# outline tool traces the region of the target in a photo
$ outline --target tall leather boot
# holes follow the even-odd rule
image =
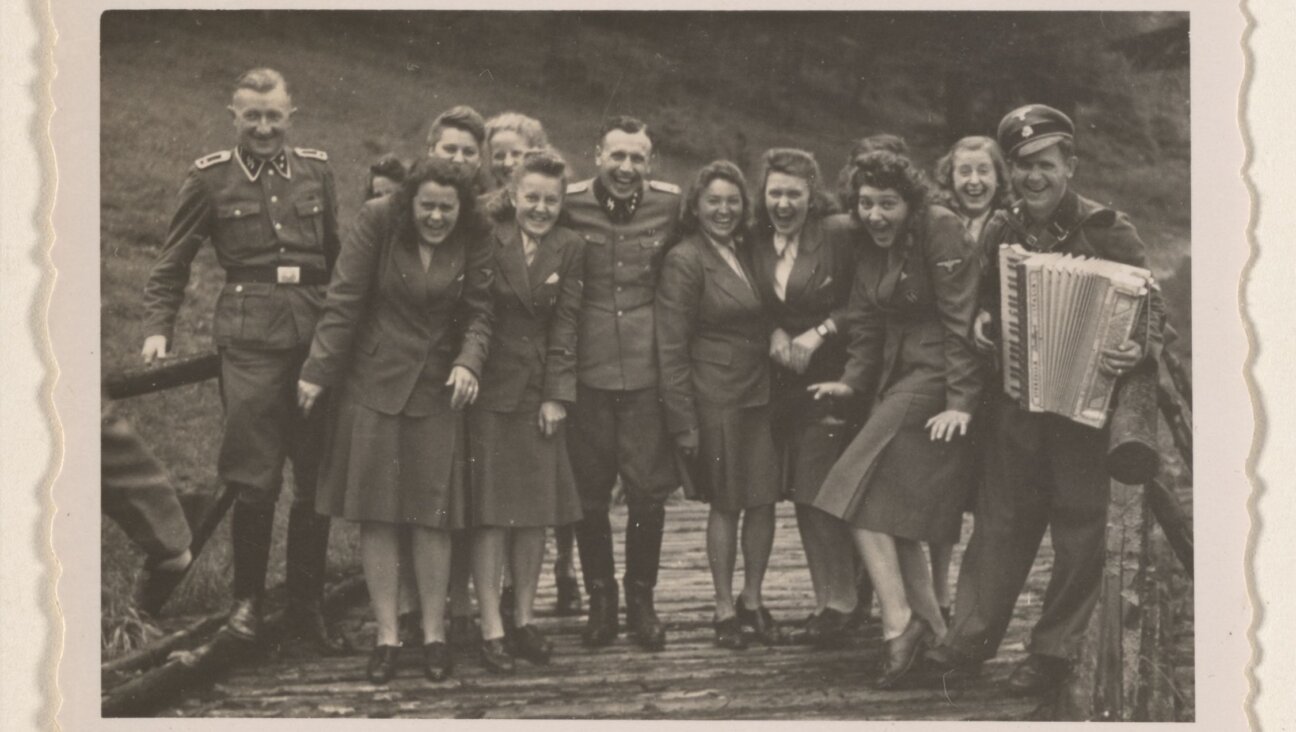
[[[606,510],[595,510],[586,513],[576,525],[576,536],[587,592],[590,597],[586,626],[582,633],[582,641],[587,646],[593,647],[604,646],[612,642],[619,632],[619,619],[618,615],[619,591],[614,572],[611,526]]]
[[[326,655],[339,655],[351,652],[352,648],[347,638],[329,626],[322,612],[323,587],[330,526],[330,518],[317,513],[308,506],[293,506],[289,516],[287,546],[288,634],[309,641]]]
[[[616,580],[611,578],[592,580],[587,586],[590,599],[587,623],[582,632],[582,643],[588,647],[599,647],[608,645],[614,641],[619,632],[619,590]]]
[[[628,630],[636,643],[645,649],[655,651],[665,647],[665,628],[654,611],[653,592],[658,574],[665,513],[664,506],[660,504],[632,505],[629,511],[626,540],[626,617]]]
[[[268,556],[272,539],[275,507],[273,503],[253,503],[235,500],[231,522],[231,539],[233,558],[233,606],[225,627],[229,633],[242,640],[255,641],[260,631],[261,603],[264,590]]]

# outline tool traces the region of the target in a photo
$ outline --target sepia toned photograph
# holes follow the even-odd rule
[[[1195,722],[1198,718],[1194,573],[1191,13],[1186,12],[854,11],[110,11],[98,16],[99,326],[102,517],[98,545],[102,717]]]

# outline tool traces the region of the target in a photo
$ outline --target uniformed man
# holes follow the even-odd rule
[[[578,338],[578,395],[571,417],[573,431],[568,447],[585,514],[577,526],[577,543],[590,604],[583,642],[591,647],[609,644],[618,634],[618,594],[608,513],[612,488],[620,474],[630,513],[626,533],[625,587],[627,628],[636,642],[649,651],[665,646],[665,631],[653,608],[664,521],[664,501],[679,484],[659,398],[653,312],[655,288],[668,239],[677,220],[681,197],[678,186],[648,179],[653,160],[653,142],[643,121],[622,115],[605,121],[595,151],[598,176],[568,186],[563,212],[567,224],[584,238],[585,283]]]
[[[1028,412],[1000,391],[987,407],[985,477],[976,505],[976,521],[959,577],[953,623],[944,642],[927,653],[927,660],[941,670],[971,670],[997,653],[1046,528],[1050,530],[1055,558],[1041,613],[1027,645],[1028,655],[1007,681],[1016,693],[1036,693],[1055,687],[1068,678],[1097,598],[1104,561],[1106,517],[1111,483],[1103,464],[1108,444],[1108,431],[1084,426],[1056,414]],[[1062,112],[1039,103],[1013,110],[998,126],[998,140],[1009,159],[1010,178],[1019,201],[993,215],[983,232],[987,265],[975,335],[979,348],[992,353],[997,347],[992,338],[999,309],[998,247],[1015,242],[1035,251],[1052,251],[1102,258],[1142,267],[1147,265],[1144,245],[1127,216],[1079,195],[1069,187],[1076,168],[1073,122]],[[1137,367],[1154,368],[1160,346],[1161,302],[1154,287],[1146,323],[1135,331],[1141,337],[1104,352],[1100,367],[1120,376]]]
[[[213,337],[221,355],[221,394],[224,407],[224,431],[218,462],[218,475],[238,493],[231,520],[234,606],[226,628],[238,638],[256,640],[276,501],[282,483],[285,458],[293,461],[295,488],[288,529],[287,568],[291,628],[329,652],[346,651],[345,643],[325,626],[320,607],[330,520],[313,510],[324,409],[304,423],[295,406],[295,390],[301,364],[307,354],[339,244],[334,181],[324,151],[285,145],[294,109],[285,79],[275,70],[258,67],[239,77],[229,108],[238,145],[197,159],[180,190],[178,207],[145,290],[146,332],[142,353],[146,363],[169,355],[177,312],[183,300],[193,258],[204,241],[211,241],[226,276],[213,319]]]

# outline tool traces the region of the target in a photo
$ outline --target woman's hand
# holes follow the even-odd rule
[[[304,380],[299,380],[297,387],[297,400],[299,408],[304,416],[309,416],[316,402],[323,391],[324,387]]]
[[[817,400],[824,398],[839,398],[844,399],[852,397],[855,393],[855,390],[847,384],[840,382],[821,382],[809,386],[806,390],[813,394],[813,398]]]
[[[1114,376],[1121,376],[1139,363],[1144,355],[1144,350],[1141,344],[1132,340],[1128,340],[1118,346],[1104,350],[1100,357],[1100,366],[1103,371]]]
[[[925,426],[930,430],[930,439],[934,441],[943,440],[948,442],[958,435],[966,435],[971,416],[969,413],[957,410],[946,410],[929,419]]]
[[[538,426],[544,437],[548,438],[555,434],[560,424],[566,418],[566,407],[559,401],[544,401],[540,407],[538,417]]]
[[[988,328],[992,321],[992,316],[988,311],[980,310],[977,314],[973,323],[973,341],[976,348],[983,353],[992,353],[995,349],[995,343],[989,336],[987,332]]]
[[[813,327],[798,336],[790,343],[790,368],[798,374],[803,374],[809,366],[810,360],[814,353],[824,343],[824,339]]]
[[[684,432],[676,434],[674,438],[677,448],[687,456],[692,457],[697,454],[699,443],[699,435],[697,429],[692,429]]]
[[[450,405],[453,410],[460,410],[475,401],[478,391],[478,379],[472,371],[462,366],[455,366],[451,371],[446,385],[453,388]]]
[[[787,332],[780,328],[776,328],[771,337],[770,351],[769,354],[775,363],[786,368],[791,368],[791,339]]]

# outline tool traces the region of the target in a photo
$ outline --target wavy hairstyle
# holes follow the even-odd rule
[[[932,187],[925,173],[906,156],[883,150],[865,154],[854,162],[850,182],[850,194],[849,209],[851,217],[859,221],[858,200],[860,187],[867,185],[879,189],[894,189],[909,207],[909,220],[914,221],[916,215],[932,201]]]
[[[997,188],[990,206],[995,209],[1008,207],[1011,197],[1011,184],[1005,158],[1000,147],[992,138],[984,136],[966,136],[954,143],[945,155],[938,160],[934,173],[935,184],[939,190],[939,201],[957,211],[961,209],[953,186],[953,161],[956,154],[963,151],[986,151],[990,158],[997,177]]]
[[[490,219],[497,222],[508,222],[515,214],[515,208],[512,202],[510,192],[515,190],[522,178],[529,174],[537,174],[559,180],[561,196],[565,199],[565,191],[568,180],[568,165],[557,151],[548,147],[539,149],[526,151],[519,165],[514,170],[508,185],[483,197],[483,207],[485,215]]]
[[[468,105],[457,105],[439,114],[431,123],[427,138],[428,147],[434,146],[439,140],[442,132],[447,128],[453,128],[461,130],[473,136],[479,147],[484,146],[486,133],[485,121],[477,111]]]
[[[761,171],[758,177],[760,183],[756,193],[753,211],[754,229],[773,231],[773,226],[766,205],[764,195],[770,173],[777,172],[803,179],[807,182],[808,188],[809,209],[807,215],[807,222],[833,212],[833,204],[824,187],[821,170],[813,154],[805,150],[793,148],[773,148],[765,151],[761,161]]]
[[[449,236],[454,237],[466,236],[472,241],[480,238],[484,232],[485,227],[478,211],[472,178],[451,161],[440,158],[426,158],[418,161],[413,165],[398,191],[391,196],[394,200],[392,211],[397,223],[396,228],[397,235],[401,241],[413,243],[418,239],[412,210],[413,202],[423,184],[430,182],[453,188],[456,192],[459,203],[459,213],[454,227]]]
[[[842,167],[838,173],[836,181],[837,200],[842,209],[848,211],[854,207],[851,201],[850,181],[856,163],[869,153],[881,150],[904,156],[910,155],[908,144],[903,137],[889,133],[879,133],[857,139],[853,144]]]
[[[491,139],[500,132],[509,131],[517,133],[530,148],[541,148],[548,145],[548,140],[542,123],[538,120],[523,114],[514,112],[503,112],[492,117],[484,123],[484,136],[485,144],[489,145]]]
[[[745,178],[738,166],[727,160],[716,160],[704,166],[697,171],[689,185],[680,216],[679,234],[682,236],[699,232],[701,228],[698,212],[700,198],[707,187],[715,180],[723,180],[731,183],[739,188],[743,210],[733,235],[736,242],[744,241],[750,225],[751,197]]]

